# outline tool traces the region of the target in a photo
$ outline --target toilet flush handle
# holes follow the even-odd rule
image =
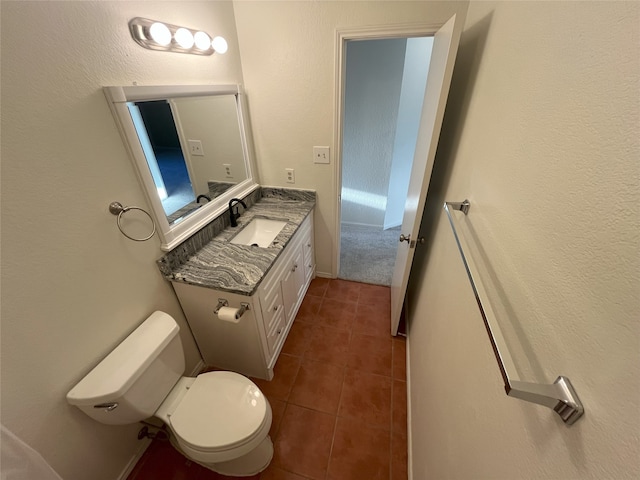
[[[107,402],[109,403],[105,403],[94,405],[93,408],[102,409],[103,409],[108,412],[112,411],[118,407],[118,403],[116,402]]]

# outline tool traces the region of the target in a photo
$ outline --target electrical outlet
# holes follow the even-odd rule
[[[326,164],[330,164],[330,150],[328,146],[313,146],[313,153],[314,163]]]
[[[224,169],[226,178],[233,178],[233,176],[231,170],[231,165],[229,164],[223,164]]]
[[[202,146],[202,142],[199,140],[188,140],[189,150],[192,156],[204,156],[203,148]]]
[[[295,183],[295,173],[294,169],[290,168],[286,168],[285,170],[286,174],[286,182],[289,183]]]

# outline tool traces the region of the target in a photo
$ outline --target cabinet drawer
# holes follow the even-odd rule
[[[281,290],[279,283],[275,283],[271,289],[263,294],[263,298],[264,302],[263,309],[264,323],[266,332],[270,332],[277,321],[279,316],[281,316],[283,312],[283,302]]]
[[[283,335],[285,327],[285,315],[284,308],[281,304],[278,309],[274,314],[273,319],[273,327],[269,331],[267,338],[267,342],[270,354],[273,354],[276,346],[281,336]]]
[[[304,272],[305,280],[308,281],[314,276],[315,262],[314,254],[313,231],[311,227],[311,223],[309,223],[308,228],[304,231],[301,243],[302,247],[303,255]]]
[[[304,261],[305,265],[311,266],[315,263],[313,257],[313,245],[311,236],[309,231],[307,236],[303,239],[303,243]]]

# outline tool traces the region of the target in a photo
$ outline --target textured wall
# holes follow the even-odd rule
[[[145,243],[134,243],[120,234],[107,206],[112,201],[148,207],[101,89],[105,85],[200,83],[242,83],[232,4],[223,2],[1,2],[2,79],[2,422],[45,457],[65,480],[116,479],[140,445],[135,436],[139,427],[102,426],[65,402],[66,392],[149,314],[158,308],[171,314],[179,321],[189,370],[199,361],[199,355],[171,286],[161,276],[154,262],[161,254],[157,237]],[[225,56],[202,57],[144,50],[131,39],[126,22],[136,15],[204,29],[227,38],[231,49]]]
[[[286,186],[284,168],[296,169],[296,187],[316,189],[318,194],[315,215],[316,257],[318,273],[328,275],[335,274],[336,238],[337,186],[335,165],[312,164],[312,146],[317,145],[330,145],[333,157],[336,146],[334,142],[336,61],[335,56],[336,30],[353,27],[416,24],[442,24],[454,14],[466,10],[468,2],[336,1],[319,2],[297,1],[243,1],[233,2],[243,65],[243,73],[248,97],[260,179],[264,185]]]
[[[471,2],[461,43],[423,226],[429,244],[418,252],[412,282],[410,340],[411,411],[414,478],[569,479],[638,478],[640,474],[640,353],[640,285],[639,146],[639,4],[618,2]],[[522,380],[551,383],[560,374],[570,377],[587,411],[584,417],[568,429],[551,410],[505,396],[496,363],[441,204],[445,200],[460,201],[467,197],[473,203],[462,232],[481,250],[474,256],[488,262],[482,271]]]
[[[370,225],[382,228],[384,222],[398,116],[407,39],[385,39],[383,40],[353,41],[347,42],[346,55],[344,121],[343,126],[342,181],[341,223]]]

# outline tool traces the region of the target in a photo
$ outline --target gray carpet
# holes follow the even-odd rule
[[[339,278],[349,280],[372,284],[390,286],[391,282],[400,232],[400,227],[385,230],[381,228],[348,224],[341,224],[340,267]]]

